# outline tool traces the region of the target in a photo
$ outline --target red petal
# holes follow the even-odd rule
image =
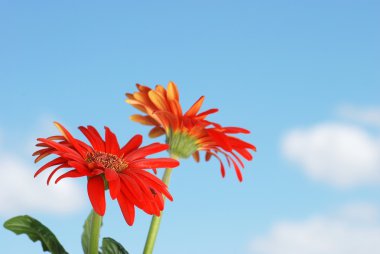
[[[117,155],[120,149],[119,143],[118,143],[116,135],[112,132],[110,130],[108,127],[105,127],[105,140],[106,152],[108,153],[115,154]]]
[[[225,134],[218,131],[216,131],[213,129],[208,129],[207,132],[213,139],[217,144],[225,150],[231,152],[232,150],[232,148],[229,142],[229,140],[227,136]]]
[[[75,150],[67,146],[67,144],[65,145],[59,143],[46,139],[42,138],[38,138],[37,140],[46,144],[58,151],[69,153],[77,154],[79,153]]]
[[[133,177],[130,176],[125,174],[120,174],[121,184],[123,185],[122,188],[123,193],[127,194],[127,196],[134,202],[132,203],[138,204],[142,202],[143,202],[143,194],[140,188],[133,178]]]
[[[253,159],[253,156],[245,149],[235,149],[237,152],[247,160],[249,161]]]
[[[108,181],[109,191],[110,189],[110,195],[112,199],[114,199],[118,197],[120,192],[121,186],[120,179],[118,176],[116,179],[112,181]]]
[[[250,131],[243,128],[237,127],[223,127],[223,129],[224,129],[226,133],[236,134],[237,133],[249,134],[250,132]]]
[[[233,152],[230,153],[233,155],[233,156],[238,162],[243,169],[244,167],[244,165],[241,159]]]
[[[74,178],[81,177],[84,175],[80,173],[76,170],[72,170],[70,171],[69,171],[58,177],[55,181],[56,184],[61,180],[64,178]]]
[[[131,138],[129,142],[125,145],[121,149],[119,153],[120,156],[126,155],[135,150],[142,144],[142,139],[143,141],[142,135],[136,135],[132,138]]]
[[[141,206],[138,207],[150,214],[159,214],[160,211],[157,205],[154,201],[154,196],[146,181],[142,180],[139,175],[133,174],[131,173],[131,174],[143,193],[142,198],[143,196],[144,201]]]
[[[213,153],[211,153],[212,155],[218,159],[220,163],[220,168],[223,179],[225,176],[225,168],[223,163],[221,159],[217,154]]]
[[[148,145],[149,146],[142,147],[124,156],[124,159],[128,161],[132,161],[138,159],[143,158],[146,156],[163,151],[167,150],[170,147],[166,144],[155,143]]]
[[[235,170],[236,173],[239,181],[242,182],[243,179],[241,171],[238,166],[234,160],[232,160]]]
[[[204,100],[204,96],[203,96],[199,98],[191,107],[185,114],[184,116],[195,116],[199,111],[202,105]]]
[[[229,141],[232,147],[234,147],[234,149],[239,148],[248,148],[254,150],[252,151],[256,151],[256,147],[255,146],[240,139],[233,137],[229,137]]]
[[[111,169],[106,168],[104,171],[105,172],[105,176],[107,181],[113,181],[119,178],[118,173]]]
[[[161,212],[164,208],[164,200],[163,196],[159,193],[158,192],[155,196],[154,194],[154,200],[158,207]],[[159,213],[158,216],[160,215]],[[155,189],[154,191],[156,191]]]
[[[91,144],[94,149],[100,151],[104,151],[104,142],[98,132],[94,133],[94,131],[91,132],[91,131],[83,126],[80,126],[79,128],[80,130],[86,137]]]
[[[47,181],[47,185],[49,185],[49,184],[51,180],[51,179],[56,172],[60,169],[70,167],[67,165],[63,164],[57,167],[50,173],[48,178]]]
[[[135,211],[134,206],[128,199],[128,198],[123,195],[120,195],[117,199],[121,210],[124,218],[128,225],[132,226],[134,222],[135,215]]]
[[[76,150],[83,156],[85,156],[86,152],[83,149],[78,143],[77,141],[70,133],[66,128],[59,123],[58,122],[54,122],[54,123],[59,130],[68,141],[68,142],[74,146],[75,150]]]
[[[36,177],[43,171],[48,168],[56,165],[61,164],[67,161],[67,160],[63,159],[65,158],[58,157],[47,163],[38,170],[34,175],[34,177]]]
[[[145,159],[135,160],[129,163],[129,168],[126,169],[142,169],[161,168],[173,168],[179,166],[179,162],[177,160],[169,158],[155,158],[153,159]]]
[[[210,109],[201,113],[196,116],[197,119],[201,119],[201,120],[205,119],[208,115],[215,113],[219,111],[218,109],[214,108],[215,109]]]
[[[96,150],[105,151],[105,146],[103,138],[101,136],[98,131],[94,127],[89,125],[88,127],[87,125],[87,128],[89,132],[96,141],[97,145],[98,143],[99,149]]]
[[[167,185],[158,178],[151,174],[145,171],[141,170],[136,170],[135,173],[140,175],[150,186],[157,190],[160,195],[162,194],[166,196],[169,200],[173,201],[173,199],[167,188]]]
[[[86,166],[80,163],[73,161],[71,161],[67,164],[70,166],[74,168],[79,172],[84,175],[85,175],[89,176],[91,172]]]
[[[95,212],[100,215],[104,217],[106,206],[105,197],[104,182],[103,178],[100,176],[96,176],[88,179],[87,188],[89,198]]]

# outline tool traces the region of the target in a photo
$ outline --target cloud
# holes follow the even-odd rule
[[[275,224],[267,234],[254,239],[250,247],[251,254],[292,254],[296,253],[309,254],[356,254],[360,253],[373,254],[380,254],[380,246],[378,242],[380,238],[380,231],[379,208],[366,204],[356,204],[343,208],[336,213],[320,216],[315,216],[302,221],[286,222],[282,222]]]
[[[48,213],[63,214],[70,213],[81,209],[85,203],[85,199],[83,195],[84,191],[79,185],[69,181],[63,181],[56,185],[52,184],[49,186],[46,185],[46,175],[33,179],[34,170],[12,155],[0,157],[0,177],[1,181],[0,190],[0,215],[8,216],[33,211]]]
[[[337,111],[340,116],[356,121],[376,126],[380,126],[380,107],[364,108],[349,106],[346,105],[339,108]]]
[[[282,151],[286,158],[298,165],[304,170],[307,175],[316,180],[330,184],[341,188],[345,188],[360,185],[380,182],[380,138],[370,134],[364,129],[351,125],[335,123],[325,123],[316,125],[310,128],[292,130],[285,135],[282,142]]]
[[[37,212],[60,214],[65,214],[74,212],[83,208],[86,202],[85,191],[79,184],[71,181],[61,181],[58,185],[52,184],[49,186],[46,185],[47,174],[44,173],[34,180],[33,175],[36,170],[33,166],[33,157],[29,158],[30,163],[25,163],[19,154],[10,154],[2,151],[0,155],[0,177],[1,181],[0,188],[0,216],[8,217],[22,213]]]

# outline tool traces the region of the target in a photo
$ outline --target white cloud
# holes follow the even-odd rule
[[[359,107],[349,106],[346,105],[339,108],[337,112],[338,112],[338,114],[346,118],[354,120],[360,122],[370,124],[377,126],[380,126],[380,107],[364,108]]]
[[[380,248],[379,242],[380,236],[380,227],[379,212],[378,208],[370,205],[360,204],[346,207],[336,213],[322,216],[315,216],[303,221],[287,222],[281,222],[273,226],[269,233],[263,236],[257,237],[253,240],[250,248],[251,254],[293,254],[297,253],[306,254],[357,254],[361,253],[372,254],[380,254]]]
[[[363,129],[355,126],[335,123],[320,124],[306,129],[295,129],[286,134],[282,143],[282,150],[286,158],[295,163],[301,166],[307,175],[314,179],[339,187],[350,187],[364,184],[380,182],[380,141],[379,137],[371,135]]]
[[[85,194],[86,192],[85,188],[81,186],[77,183],[69,180],[63,180],[58,184],[51,183],[50,186],[46,186],[47,172],[43,173],[34,180],[33,176],[36,170],[33,166],[33,159],[30,155],[29,163],[25,163],[19,154],[11,154],[1,151],[0,158],[0,216],[8,217],[14,215],[28,213],[32,211],[37,212],[60,214],[72,213],[83,208],[86,202]],[[4,144],[0,144],[0,148],[4,148]]]
[[[33,177],[35,170],[20,161],[20,159],[13,156],[0,156],[0,177],[1,181],[0,190],[0,214],[5,216],[14,215],[18,213],[27,213],[31,211],[35,211],[39,212],[64,214],[73,212],[82,208],[85,203],[85,198],[83,194],[85,190],[73,182],[63,180],[57,185],[52,184],[49,186],[46,185],[46,175],[41,175],[35,179]]]

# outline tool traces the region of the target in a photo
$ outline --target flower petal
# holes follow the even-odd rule
[[[105,141],[106,151],[104,152],[114,154],[118,154],[120,148],[116,135],[107,127],[105,127]]]
[[[34,175],[34,177],[37,177],[41,172],[50,167],[66,162],[66,159],[59,157],[57,158],[56,158],[42,166]]]
[[[162,127],[157,126],[153,128],[152,128],[149,133],[149,137],[151,138],[155,138],[165,134],[165,132]]]
[[[104,184],[104,182],[103,178],[99,175],[100,176],[95,176],[88,179],[87,188],[89,198],[93,208],[95,212],[101,216],[104,216],[106,207]]]
[[[177,87],[174,82],[169,82],[167,90],[167,96],[169,100],[174,100],[179,101],[179,93]]]
[[[157,123],[152,117],[148,116],[144,116],[136,114],[131,116],[130,115],[130,120],[137,122],[143,125],[157,125]]]
[[[75,148],[82,156],[85,156],[86,151],[77,143],[77,141],[64,126],[57,122],[54,122],[54,123],[58,129],[62,134]]]
[[[179,166],[179,162],[177,160],[169,158],[153,158],[151,159],[143,159],[135,160],[129,163],[127,170],[134,169],[142,169],[161,168],[173,168]]]
[[[142,147],[124,156],[124,159],[127,161],[131,161],[142,158],[149,155],[163,151],[167,150],[170,147],[166,144],[156,143],[152,143],[152,144]]]
[[[243,128],[237,127],[223,127],[223,128],[225,131],[225,133],[237,134],[238,133],[248,134],[251,132],[248,130]]]
[[[135,214],[135,210],[133,205],[126,196],[123,195],[119,195],[119,196],[117,199],[119,205],[122,212],[124,218],[128,225],[132,226],[134,222]]]
[[[205,98],[204,96],[201,96],[191,107],[185,114],[185,116],[192,117],[190,116],[195,116],[199,111],[202,105]]]
[[[200,161],[199,151],[197,151],[192,154],[192,155],[195,161],[198,162]]]
[[[119,178],[119,177],[118,173],[111,169],[105,168],[104,171],[106,180],[109,181],[113,181]]]
[[[131,138],[129,142],[120,149],[119,155],[121,156],[125,155],[124,156],[135,150],[142,144],[142,139],[143,141],[142,135],[136,135],[132,138]]]
[[[110,195],[112,199],[116,199],[119,195],[121,188],[120,178],[118,176],[116,179],[112,181],[108,181],[109,191],[110,189]]]
[[[56,184],[61,180],[64,178],[74,178],[81,177],[84,175],[82,174],[76,170],[72,170],[70,171],[69,171],[60,176],[55,180],[55,184]]]
[[[160,94],[153,90],[152,90],[148,92],[148,95],[152,103],[156,106],[158,110],[163,110],[167,111],[168,110],[168,106],[164,98]]]

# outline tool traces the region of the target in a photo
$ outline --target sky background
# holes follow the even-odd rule
[[[354,254],[358,253],[379,254],[380,222],[380,27],[380,1],[311,1],[108,1],[0,1],[0,223],[15,215],[29,214],[47,225],[70,253],[81,253],[80,238],[83,222],[91,208],[87,197],[85,179],[68,179],[56,185],[46,186],[47,173],[34,180],[33,175],[39,166],[33,164],[34,139],[56,133],[52,121],[59,121],[78,137],[82,137],[76,127],[89,124],[101,129],[106,125],[117,134],[121,144],[137,133],[143,133],[145,145],[153,141],[146,136],[150,129],[128,120],[137,111],[124,102],[126,92],[136,91],[135,83],[152,86],[173,81],[179,86],[182,105],[186,109],[202,95],[206,96],[203,110],[216,107],[221,111],[209,118],[226,126],[241,126],[252,131],[243,138],[257,146],[254,160],[246,163],[243,182],[239,183],[233,169],[228,170],[226,178],[222,179],[217,160],[197,164],[190,159],[174,170],[170,187],[175,202],[167,203],[155,250],[156,254],[231,253],[254,254]],[[137,211],[134,227],[130,227],[125,223],[116,202],[109,200],[101,236],[110,236],[124,245],[131,254],[142,252],[150,220],[148,215]],[[40,244],[0,228],[0,253],[42,253]]]

